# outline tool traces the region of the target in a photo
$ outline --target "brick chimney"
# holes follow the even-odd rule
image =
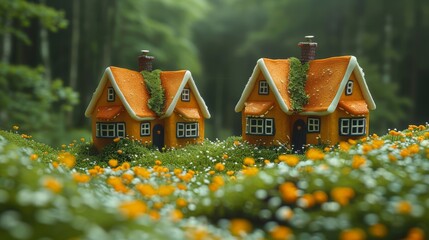
[[[149,52],[149,50],[141,50],[141,54],[138,58],[139,70],[139,72],[144,71],[152,71],[152,61],[156,58],[152,56],[148,56]]]
[[[317,43],[312,41],[314,37],[315,36],[305,36],[306,40],[305,42],[299,42],[298,46],[301,48],[301,63],[303,64],[310,61],[310,60],[314,60],[316,56],[316,53]]]

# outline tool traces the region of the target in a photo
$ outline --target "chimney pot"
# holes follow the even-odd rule
[[[313,42],[313,40],[314,36],[310,35],[306,36],[305,37],[307,41],[303,42],[301,42],[297,45],[301,48],[301,63],[303,64],[310,61],[315,59],[316,55],[317,42]]]
[[[148,55],[150,51],[148,50],[141,50],[141,54],[138,58],[139,70],[139,72],[144,71],[152,71],[152,61],[156,58]]]

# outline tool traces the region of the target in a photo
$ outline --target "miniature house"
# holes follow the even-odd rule
[[[161,86],[164,92],[164,98],[162,115],[158,115],[147,105],[151,96],[146,86],[142,71],[152,71],[152,61],[154,57],[147,55],[148,51],[143,50],[139,60],[139,71],[132,70],[116,67],[107,67],[101,79],[85,112],[86,117],[92,118],[92,134],[94,146],[100,150],[115,139],[128,137],[159,148],[166,147],[179,147],[191,143],[198,143],[204,140],[204,118],[210,118],[210,114],[197,88],[190,71],[185,70],[179,71],[161,71],[159,75]]]
[[[292,95],[289,87],[290,83],[291,59],[272,59],[262,58],[258,60],[253,72],[234,110],[242,113],[242,139],[254,144],[265,145],[274,145],[285,144],[293,146],[293,150],[300,150],[304,144],[335,144],[341,141],[367,136],[369,128],[369,110],[375,109],[376,107],[365,80],[363,72],[354,56],[344,56],[321,59],[315,59],[317,43],[311,41],[312,36],[308,36],[308,41],[299,43],[301,50],[301,64],[309,63],[304,88],[308,101],[300,110],[294,109]]]

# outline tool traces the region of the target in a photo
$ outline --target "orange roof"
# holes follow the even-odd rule
[[[197,108],[186,108],[182,107],[180,108],[176,108],[176,111],[185,118],[188,119],[200,119],[201,117],[199,113]]]
[[[274,103],[275,102],[246,102],[245,104],[245,108],[244,112],[246,115],[250,115],[257,116],[264,115],[273,107]]]
[[[130,108],[134,111],[135,115],[141,118],[156,117],[156,115],[148,106],[147,101],[150,97],[148,92],[144,83],[144,79],[141,73],[127,69],[115,67],[110,67],[113,76],[117,85],[124,97],[126,101],[130,106]]]
[[[299,114],[308,115],[323,115],[331,113],[336,109],[346,84],[352,74],[355,73],[358,83],[362,90],[364,101],[369,110],[375,109],[375,105],[364,78],[364,74],[359,66],[355,57],[351,56],[342,56],[323,59],[313,60],[309,62],[309,68],[305,88],[306,93],[309,95],[309,102],[303,107],[303,111]],[[275,97],[279,106],[286,114],[294,114],[291,103],[290,95],[288,91],[289,79],[289,72],[290,64],[289,59],[281,59],[277,60],[262,58],[257,61],[257,64],[235,108],[235,112],[247,111],[247,100],[260,74],[263,74]],[[361,108],[359,112],[364,112]]]
[[[179,71],[162,71],[160,74],[161,84],[165,91],[165,103],[164,108],[165,114],[162,116],[157,116],[148,106],[148,101],[150,97],[145,85],[143,75],[139,72],[127,69],[116,67],[107,67],[105,72],[85,112],[86,117],[91,117],[94,110],[107,82],[110,81],[118,96],[121,100],[125,108],[132,118],[140,121],[143,120],[152,120],[158,117],[163,118],[171,115],[176,106],[177,102],[180,98],[181,93],[186,84],[189,84],[191,90],[195,97],[202,114],[205,118],[210,118],[210,114],[204,101],[199,93],[194,81],[190,72],[185,70]]]
[[[363,115],[368,113],[368,107],[365,101],[361,100],[357,101],[340,101],[338,105],[340,109],[342,109],[349,113],[353,115]]]
[[[119,105],[120,106],[106,106],[98,107],[97,110],[96,118],[102,120],[111,120],[117,117],[123,110],[123,106]]]

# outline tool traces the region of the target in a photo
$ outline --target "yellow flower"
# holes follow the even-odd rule
[[[156,194],[156,190],[149,184],[140,184],[142,183],[135,185],[135,189],[140,192],[141,195],[145,197],[150,198]]]
[[[116,138],[114,138],[113,141],[114,142],[116,143],[120,141],[120,138],[118,137]]]
[[[215,169],[218,171],[223,171],[225,169],[225,165],[221,163],[217,163],[215,166]]]
[[[118,160],[114,159],[110,159],[108,162],[109,166],[112,167],[117,167],[118,165]]]
[[[30,160],[34,161],[38,159],[38,155],[36,154],[31,154],[30,156]]]
[[[293,234],[291,229],[285,226],[275,226],[270,232],[270,236],[271,234],[272,239],[277,240],[287,240],[292,238]]]
[[[256,175],[259,171],[259,169],[255,167],[249,167],[244,169],[243,168],[242,173],[247,176],[252,176]]]
[[[175,209],[169,214],[171,214],[170,216],[172,221],[175,222],[179,221],[183,218],[183,214],[180,210],[176,209]]]
[[[155,166],[156,165],[160,166],[162,163],[160,160],[156,160],[155,162]]]
[[[75,172],[77,173],[73,173],[73,180],[78,183],[85,183],[89,182],[90,178],[91,177],[85,174],[79,173]]]
[[[232,176],[235,172],[230,170],[231,171],[227,171],[226,173],[228,176]]]
[[[150,178],[150,173],[151,175],[150,170],[149,172],[146,168],[140,167],[134,167],[133,170],[135,175],[144,179],[146,179]]]
[[[145,203],[139,200],[132,200],[130,201],[126,201],[121,203],[119,207],[120,212],[125,216],[130,219],[134,219],[145,214],[147,208]]]
[[[397,160],[397,159],[393,154],[389,153],[388,156],[389,160],[392,162],[396,162]]]
[[[284,162],[289,166],[293,167],[297,165],[299,161],[299,159],[296,155],[292,155],[288,154],[289,155],[282,154],[284,155],[281,155],[277,158],[281,161]]]
[[[402,201],[398,203],[396,209],[398,213],[403,214],[408,214],[410,213],[412,209],[412,205],[407,201]]]
[[[125,170],[131,169],[130,168],[131,166],[129,162],[125,162],[121,164],[122,169]]]
[[[230,226],[229,228],[232,235],[237,236],[243,236],[252,231],[252,225],[248,220],[239,218],[235,218],[237,219],[232,219],[230,222]]]
[[[19,126],[15,125],[11,128],[14,128],[12,129],[16,131],[19,130]]]
[[[175,190],[174,186],[168,185],[161,185],[160,187],[159,185],[158,191],[158,195],[162,197],[170,196],[174,191]]]
[[[315,160],[322,160],[324,158],[324,154],[320,149],[312,148],[310,149],[306,152],[306,156],[308,159]]]
[[[226,160],[227,159],[230,157],[226,154],[223,154],[222,159]]]
[[[352,197],[353,198],[355,194],[355,193],[353,189],[348,187],[336,187],[331,190],[331,196],[333,200],[337,202],[341,205],[344,206],[348,204]]]
[[[132,183],[131,182],[134,178],[135,177],[131,174],[125,173],[122,175],[122,179],[124,183],[128,184]]]
[[[68,152],[63,152],[58,155],[58,159],[60,163],[64,165],[68,168],[70,169],[74,167],[76,163],[76,159],[75,156]]]
[[[340,240],[365,240],[366,238],[365,232],[362,229],[356,228],[352,229],[343,230],[340,235]]]
[[[361,167],[361,166],[365,165],[366,161],[365,157],[357,155],[354,155],[353,157],[352,168],[356,169]]]
[[[371,226],[370,225],[369,231],[371,235],[378,238],[382,238],[386,236],[388,231],[385,225],[381,224],[382,223],[378,223]]]
[[[255,160],[254,159],[250,157],[246,157],[245,159],[244,157],[243,163],[244,165],[249,166],[253,166],[255,164]]]
[[[123,155],[123,150],[119,149],[118,151],[117,149],[117,153],[121,155],[122,153]]]
[[[63,187],[61,183],[56,179],[52,177],[49,177],[44,180],[43,185],[44,187],[55,193],[59,193],[62,189]]]
[[[339,149],[346,152],[347,151],[350,149],[350,144],[346,142],[343,141],[339,143]]]
[[[85,138],[81,137],[83,138],[80,138],[80,140],[82,143],[85,142]]]

